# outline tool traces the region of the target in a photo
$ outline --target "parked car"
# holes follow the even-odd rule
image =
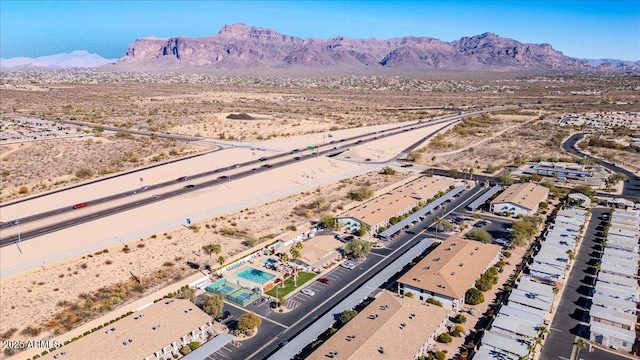
[[[330,280],[326,278],[319,278],[317,281],[324,284],[329,284],[330,282]]]
[[[224,311],[223,315],[215,319],[218,322],[222,322],[229,318],[231,315],[232,314],[228,311]]]
[[[315,292],[313,290],[305,288],[300,291],[301,293],[309,296],[314,296],[315,294]]]
[[[345,237],[342,239],[346,242],[354,240],[356,238],[352,235],[349,235]]]
[[[348,269],[354,269],[356,265],[354,263],[347,261],[349,262],[345,262],[340,265],[341,266]]]

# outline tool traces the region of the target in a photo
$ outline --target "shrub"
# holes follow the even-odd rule
[[[454,331],[458,332],[459,333],[464,333],[465,329],[464,327],[460,325],[456,325]]]
[[[435,358],[438,360],[445,360],[446,358],[446,354],[442,351],[436,351],[434,354]]]
[[[412,298],[414,297],[414,294],[412,292],[408,292],[404,294],[405,297]]]
[[[340,323],[344,325],[345,324],[358,314],[359,313],[355,310],[351,309],[346,309],[348,310],[344,310],[340,315],[339,319]]]
[[[191,349],[189,346],[185,346],[181,348],[179,352],[184,356],[185,356],[190,353],[191,353],[192,350]]]
[[[188,345],[191,350],[195,350],[196,349],[201,345],[200,342],[194,341],[193,341],[188,344]]]
[[[506,250],[503,254],[505,258],[510,258],[512,254],[510,253],[512,252],[507,251]]]
[[[442,302],[432,297],[428,297],[430,298],[427,298],[426,302],[430,304],[437,305],[435,306],[443,307],[443,306]]]
[[[437,340],[442,343],[448,343],[452,342],[452,337],[447,333],[442,333],[438,336]]]
[[[480,304],[484,302],[484,297],[483,293],[479,290],[475,288],[469,288],[465,294],[465,303],[471,305],[476,305]]]
[[[249,312],[240,316],[240,318],[238,322],[238,329],[245,331],[248,330],[254,329],[260,326],[262,319],[254,313],[253,312]]]
[[[454,317],[454,321],[459,324],[463,324],[466,323],[467,319],[463,314],[458,314]]]

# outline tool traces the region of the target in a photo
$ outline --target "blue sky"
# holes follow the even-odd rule
[[[109,58],[120,58],[135,39],[153,35],[157,37],[184,36],[198,37],[215,34],[226,24],[243,23],[252,26],[271,28],[281,33],[304,38],[332,38],[338,35],[354,38],[387,38],[407,36],[427,36],[447,41],[489,32],[528,43],[548,43],[566,55],[579,58],[611,58],[625,60],[640,60],[640,0],[614,1],[593,1],[585,0],[563,1],[491,1],[471,0],[433,1],[293,1],[48,1],[0,0],[0,57],[7,58],[22,56],[34,57],[78,50],[85,50]]]

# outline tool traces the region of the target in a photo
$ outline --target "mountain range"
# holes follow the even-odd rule
[[[614,70],[640,71],[640,61],[636,62],[585,60],[568,57],[548,44],[527,44],[508,38],[504,38],[490,32],[449,42],[427,37],[407,37],[387,39],[352,39],[341,36],[330,39],[304,39],[279,33],[272,29],[252,27],[243,24],[225,25],[216,35],[199,38],[182,37],[138,39],[130,45],[123,58],[115,63],[115,68],[132,69],[204,69],[289,68],[293,67],[341,69],[384,68],[456,70]]]
[[[4,59],[0,59],[0,68],[19,68],[23,69],[36,68],[91,68],[100,66],[114,62],[118,59],[105,59],[99,55],[90,53],[84,50],[77,50],[70,53],[63,53],[35,58],[25,57],[20,57]]]
[[[4,68],[15,67],[99,67],[112,70],[174,70],[197,71],[214,70],[298,69],[334,71],[363,71],[379,69],[454,70],[507,71],[530,70],[626,71],[640,71],[640,61],[633,62],[609,59],[579,59],[566,56],[548,44],[526,44],[513,39],[505,38],[490,32],[449,42],[442,41],[434,38],[409,36],[389,39],[355,39],[339,36],[329,39],[304,39],[280,33],[272,29],[252,27],[242,24],[225,25],[217,34],[200,38],[184,37],[157,38],[153,37],[135,40],[120,60],[111,60],[83,51],[35,58],[0,59],[0,66]]]

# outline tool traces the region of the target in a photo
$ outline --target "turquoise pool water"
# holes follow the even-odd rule
[[[263,284],[275,278],[275,275],[250,267],[241,271],[236,274],[237,276],[256,283]]]

